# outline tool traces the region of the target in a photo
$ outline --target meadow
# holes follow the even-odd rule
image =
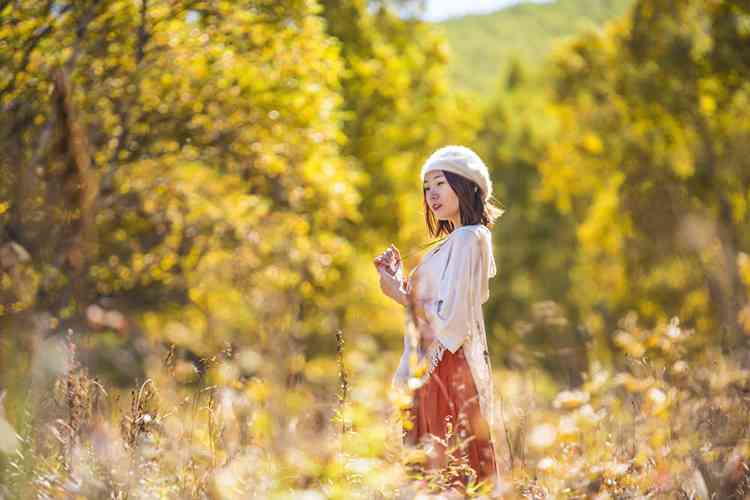
[[[750,121],[750,7],[742,0],[553,3],[525,6],[457,23],[459,33],[480,32],[479,25],[538,27],[539,31],[483,43],[493,64],[483,65],[453,44],[447,28],[394,14],[414,1],[206,0],[0,1],[0,428],[0,499],[10,498],[569,498],[655,498],[750,499]],[[418,168],[431,152],[444,144],[466,144],[486,161],[503,215],[491,229],[497,270],[484,311],[494,381],[495,409],[491,427],[502,480],[495,490],[474,482],[462,493],[456,481],[468,464],[458,457],[441,471],[424,470],[433,451],[402,445],[403,416],[414,390],[396,391],[390,382],[403,348],[404,309],[383,295],[371,260],[392,242],[399,246],[407,271],[417,264],[428,243]],[[457,66],[476,72],[477,82],[456,82]],[[459,436],[451,435],[445,446],[460,447]]]

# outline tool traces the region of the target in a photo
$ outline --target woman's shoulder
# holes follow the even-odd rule
[[[490,233],[490,230],[483,224],[479,223],[477,224],[473,224],[463,225],[455,229],[454,232],[461,232],[484,233]]]
[[[459,242],[468,243],[472,241],[491,241],[491,232],[484,224],[473,224],[471,225],[464,225],[456,229],[451,234],[453,242]]]

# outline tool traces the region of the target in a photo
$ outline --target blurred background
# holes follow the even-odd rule
[[[73,494],[96,498],[246,498],[249,491],[263,497],[405,498],[440,481],[433,476],[416,483],[400,443],[398,409],[407,403],[388,389],[402,350],[404,309],[381,293],[372,259],[394,242],[411,270],[428,241],[418,168],[433,150],[448,143],[470,145],[487,162],[504,215],[492,229],[497,273],[484,311],[495,378],[496,420],[492,424],[507,497],[652,495],[745,498],[749,489],[750,367],[750,4],[744,0],[593,0],[448,2],[404,0],[0,0],[0,498],[60,498]]]

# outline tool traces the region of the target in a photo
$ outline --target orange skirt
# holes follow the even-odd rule
[[[445,350],[440,361],[424,385],[417,389],[414,394],[414,403],[406,412],[413,425],[409,430],[403,429],[403,443],[412,446],[424,445],[434,435],[445,441],[449,426],[453,430],[447,443],[449,448],[455,448],[451,454],[455,459],[468,458],[468,462],[476,475],[476,482],[487,480],[494,483],[498,480],[494,449],[488,424],[481,414],[477,390],[462,347],[454,353]],[[432,441],[434,452],[428,463],[429,469],[444,468],[447,464],[446,449],[439,441]],[[470,479],[470,474],[460,474],[458,478],[465,487]]]

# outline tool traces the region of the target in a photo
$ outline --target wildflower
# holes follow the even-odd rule
[[[652,387],[647,392],[644,401],[644,408],[647,413],[654,415],[658,414],[665,410],[668,404],[668,399],[666,394],[660,389],[656,387]]]
[[[645,347],[636,339],[630,334],[624,331],[618,331],[614,338],[614,342],[628,354],[633,357],[640,358],[645,352]]]
[[[590,398],[589,394],[585,391],[579,390],[570,391],[564,390],[558,394],[553,403],[553,407],[568,410],[577,408],[588,402]]]
[[[529,442],[533,447],[541,449],[549,447],[555,442],[557,435],[557,431],[555,427],[549,424],[544,423],[536,426],[531,432],[529,436]]]
[[[574,418],[565,414],[560,420],[558,428],[558,432],[561,439],[569,439],[574,438],[579,431],[579,429]]]
[[[538,463],[537,464],[537,468],[542,471],[547,471],[553,467],[556,463],[554,459],[550,457],[545,457],[541,459],[540,459]]]

